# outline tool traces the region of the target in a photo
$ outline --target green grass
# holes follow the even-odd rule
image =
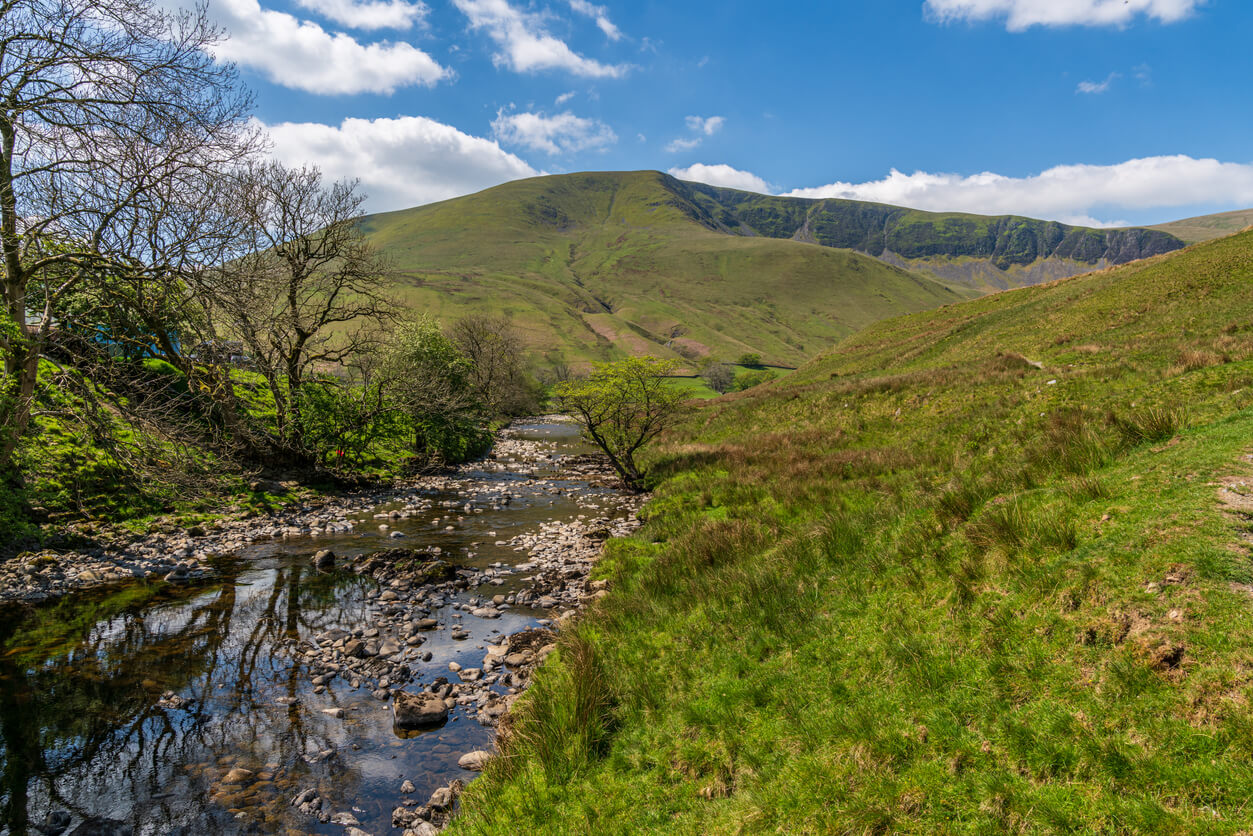
[[[1253,225],[1253,209],[1246,209],[1195,217],[1152,226],[1152,228],[1172,234],[1189,243],[1206,241],[1236,233]]]
[[[654,455],[656,491],[639,534],[613,544],[596,573],[610,581],[611,595],[571,631],[516,711],[499,759],[470,788],[455,833],[1248,832],[1253,754],[1253,565],[1239,535],[1250,519],[1224,513],[1217,498],[1221,479],[1253,473],[1245,456],[1253,445],[1253,244],[1250,232],[1127,267],[956,305],[875,325],[776,384],[707,402]]]

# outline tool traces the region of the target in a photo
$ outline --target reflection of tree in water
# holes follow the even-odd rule
[[[53,655],[23,652],[23,624],[0,626],[0,749],[0,821],[14,836],[28,832],[31,800],[69,810],[79,816],[108,815],[110,802],[125,806],[129,821],[171,833],[204,819],[209,776],[187,776],[184,765],[205,764],[212,770],[224,754],[253,769],[267,761],[309,772],[302,755],[331,747],[333,729],[308,716],[305,706],[275,704],[277,696],[300,697],[302,672],[281,646],[338,623],[363,617],[363,596],[345,593],[344,585],[357,579],[340,575],[303,577],[310,571],[298,564],[248,576],[255,586],[237,585],[233,576],[216,588],[176,591],[160,605],[95,620],[91,601],[76,616],[57,610],[57,617],[81,623],[68,652],[60,647]],[[158,702],[168,689],[194,701],[179,709],[164,707]],[[351,774],[339,774],[335,781],[349,791],[359,780]],[[349,599],[342,607],[334,604],[339,596]]]

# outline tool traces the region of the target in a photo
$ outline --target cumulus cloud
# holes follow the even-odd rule
[[[363,191],[369,195],[368,209],[375,212],[405,208],[468,194],[507,181],[536,175],[540,173],[515,155],[506,152],[494,141],[465,134],[457,129],[425,117],[409,117],[370,119],[349,118],[337,126],[317,123],[284,123],[267,126],[273,142],[273,155],[288,165],[316,164],[328,179],[360,179]]]
[[[704,117],[696,116],[686,116],[685,123],[692,136],[676,138],[666,145],[666,150],[671,153],[691,150],[699,146],[707,136],[711,136],[719,131],[725,123],[725,117],[719,116]]]
[[[407,2],[403,0],[297,0],[299,5],[343,26],[365,30],[382,29],[408,29],[419,23],[423,22],[429,10],[422,2]]]
[[[597,6],[585,0],[568,0],[573,11],[586,16],[592,18],[598,27],[611,40],[616,41],[622,39],[623,35],[619,28],[608,18],[607,9],[602,6]]]
[[[1253,165],[1176,155],[1139,158],[1112,165],[1060,165],[1028,177],[1010,177],[990,172],[968,175],[920,172],[905,174],[894,169],[881,180],[859,183],[838,182],[818,187],[792,190],[788,195],[813,198],[843,198],[887,203],[934,211],[958,211],[985,214],[1018,214],[1092,225],[1117,225],[1117,221],[1096,221],[1097,212],[1224,204],[1235,206],[1253,206]]]
[[[726,164],[708,165],[699,163],[683,168],[671,168],[668,173],[681,180],[705,183],[711,185],[766,194],[771,194],[770,186],[765,180],[750,172],[736,169]]]
[[[1206,0],[925,0],[924,9],[929,16],[941,22],[1003,20],[1010,31],[1022,31],[1036,25],[1049,26],[1083,25],[1088,26],[1121,26],[1130,23],[1139,15],[1165,23],[1174,23],[1191,15]]]
[[[1121,77],[1118,72],[1112,72],[1101,82],[1095,82],[1087,80],[1082,81],[1077,85],[1076,92],[1086,94],[1101,94],[1107,92],[1115,80]]]
[[[466,15],[472,28],[484,30],[501,50],[494,55],[494,61],[516,72],[535,72],[545,70],[563,70],[579,76],[597,78],[616,78],[624,76],[629,68],[624,65],[609,65],[585,57],[575,52],[563,41],[548,33],[540,16],[515,9],[505,0],[454,0],[454,4]]]
[[[330,33],[315,23],[300,20],[288,14],[262,8],[256,0],[211,0],[209,11],[230,35],[214,47],[215,57],[257,70],[275,84],[314,93],[340,95],[369,92],[389,94],[401,87],[416,85],[430,86],[449,76],[449,72],[426,53],[405,42],[364,44],[343,33]]]
[[[519,145],[551,154],[570,153],[592,149],[603,149],[617,142],[617,137],[610,127],[604,123],[594,119],[578,117],[568,111],[550,116],[534,112],[508,113],[500,111],[492,124],[493,134],[500,141],[513,145]]]

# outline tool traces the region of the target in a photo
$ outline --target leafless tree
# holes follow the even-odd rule
[[[222,317],[221,326],[244,344],[275,399],[279,446],[288,454],[302,454],[302,388],[316,371],[336,368],[376,342],[379,326],[393,317],[394,306],[384,294],[386,262],[364,236],[359,224],[363,199],[352,182],[338,182],[326,187],[317,168],[290,169],[272,161],[244,166],[236,176],[234,211],[249,238],[242,254],[221,269],[206,275],[202,288]]]
[[[508,317],[488,314],[470,314],[456,321],[449,329],[449,337],[455,347],[472,361],[471,378],[482,402],[492,413],[500,415],[520,414],[533,409],[538,405],[524,365],[525,345],[520,335]]]
[[[11,0],[0,4],[0,260],[3,264],[0,345],[6,375],[15,390],[0,405],[0,465],[7,461],[27,424],[38,377],[38,360],[54,325],[53,310],[64,295],[112,264],[142,262],[145,254],[132,251],[133,230],[154,225],[142,223],[147,195],[239,159],[256,143],[244,126],[250,99],[237,85],[235,68],[215,62],[208,49],[220,36],[202,9],[173,13],[151,0]]]

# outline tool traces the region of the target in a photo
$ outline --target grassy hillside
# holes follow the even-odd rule
[[[1128,266],[950,306],[872,326],[775,385],[702,403],[656,456],[648,524],[632,539],[615,542],[599,570],[611,593],[562,637],[560,650],[517,711],[501,757],[471,788],[456,833],[1250,832],[1253,746],[1253,463],[1253,232]]]
[[[1210,240],[1239,232],[1253,225],[1253,209],[1246,209],[1195,217],[1157,225],[1150,228],[1168,233],[1190,243]]]
[[[447,319],[469,311],[509,312],[539,351],[579,362],[641,352],[692,360],[709,355],[725,360],[753,350],[772,362],[793,364],[883,317],[927,309],[982,293],[1052,279],[1183,247],[1183,242],[1165,233],[1148,230],[1093,230],[1022,218],[928,213],[871,203],[772,197],[678,181],[658,172],[572,174],[523,180],[438,204],[369,217],[363,222],[375,242],[392,257],[400,296],[411,306]]]
[[[472,310],[509,313],[535,347],[577,362],[643,353],[692,359],[711,354],[726,361],[751,350],[774,362],[795,364],[873,321],[904,312],[934,307],[962,297],[937,283],[855,253],[788,241],[732,237],[692,219],[692,208],[666,188],[664,174],[638,173],[569,175],[517,181],[460,199],[365,219],[371,238],[392,257],[401,297],[414,308],[448,319]]]

